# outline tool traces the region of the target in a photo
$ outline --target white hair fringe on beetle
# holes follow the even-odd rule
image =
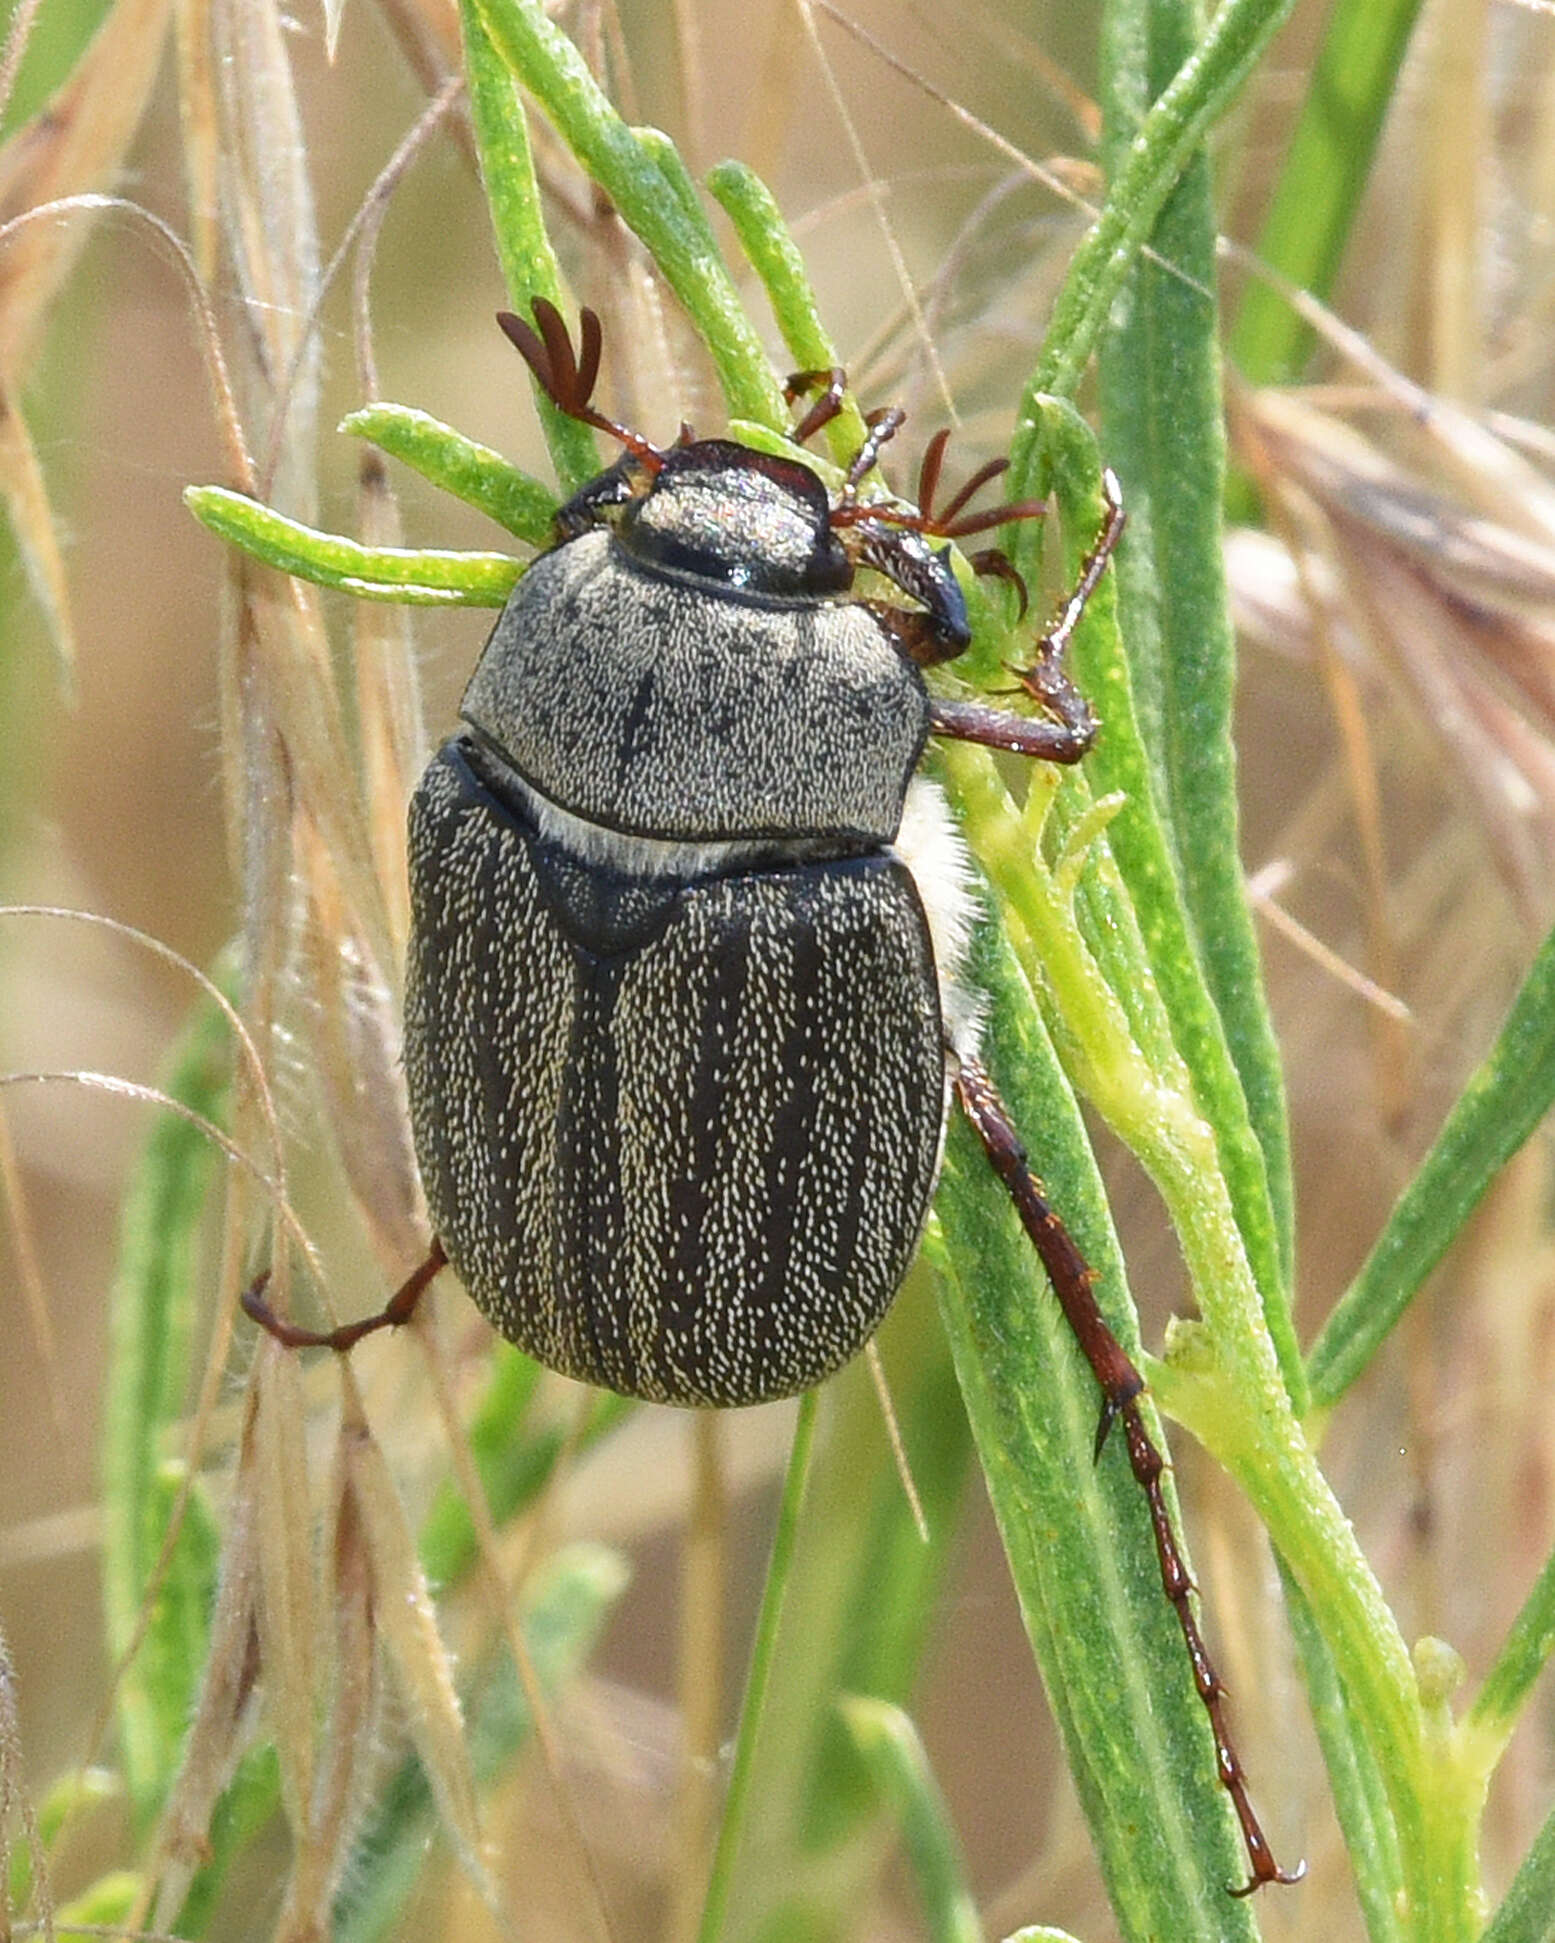
[[[927,448],[915,508],[859,494],[902,413],[877,412],[835,498],[803,462],[688,433],[664,451],[594,408],[601,326],[584,308],[577,351],[556,308],[535,298],[532,325],[506,312],[499,321],[556,407],[619,441],[624,453],[557,512],[554,542],[509,596],[463,696],[460,730],[435,754],[410,803],[411,909],[404,1034],[412,1129],[435,1240],[426,1259],[378,1313],[326,1333],[297,1328],[268,1308],[263,1277],[243,1297],[247,1312],[286,1345],[347,1350],[372,1330],[403,1323],[445,1263],[499,1332],[549,1368],[628,1396],[693,1407],[750,1405],[809,1389],[859,1352],[878,1328],[916,1251],[938,1172],[950,1102],[958,1100],[1013,1202],[1102,1393],[1096,1453],[1117,1421],[1147,1501],[1165,1593],[1176,1611],[1250,1861],[1249,1890],[1284,1880],[1250,1804],[1161,1486],[1164,1464],[1137,1408],[1144,1380],[1100,1314],[1088,1265],[1052,1208],[977,1051],[979,1002],[963,975],[972,914],[970,865],[942,793],[916,769],[934,734],[1062,764],[1081,760],[1098,725],[1064,670],[1063,650],[1122,533],[1123,513],[1109,472],[1107,517],[1057,620],[1017,678],[1041,716],[930,695],[919,669],[960,655],[972,634],[947,542],[1040,514],[1037,503],[964,510],[1004,464],[994,460],[934,512],[946,433]],[[846,380],[838,370],[796,374],[788,395],[820,394],[792,433],[800,446],[840,411]],[[854,593],[862,567],[890,581],[911,606]],[[1013,576],[1002,554],[983,553],[974,567]]]

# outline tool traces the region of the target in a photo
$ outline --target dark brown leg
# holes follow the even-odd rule
[[[1021,689],[1048,710],[1047,717],[1023,717],[980,702],[934,698],[931,702],[931,733],[1061,764],[1078,763],[1092,747],[1099,727],[1087,701],[1070,679],[1063,662],[1068,643],[1120,539],[1125,521],[1117,482],[1110,470],[1102,475],[1107,511],[1101,531],[1083,561],[1077,582],[1048,632],[1043,635],[1030,665],[1010,668]]]
[[[410,1320],[420,1299],[447,1261],[441,1242],[434,1238],[427,1257],[396,1291],[381,1311],[331,1331],[309,1331],[279,1317],[263,1298],[271,1272],[266,1269],[244,1293],[240,1302],[246,1314],[285,1347],[295,1349],[322,1347],[344,1354],[364,1337],[382,1328],[401,1326]]]
[[[1147,1500],[1164,1591],[1179,1620],[1198,1692],[1211,1723],[1220,1780],[1230,1796],[1242,1831],[1251,1869],[1249,1882],[1230,1893],[1243,1896],[1268,1883],[1293,1883],[1304,1874],[1305,1864],[1288,1873],[1278,1866],[1251,1805],[1243,1769],[1230,1738],[1224,1707],[1225,1691],[1212,1664],[1192,1609],[1193,1584],[1176,1541],[1161,1483],[1165,1462],[1151,1439],[1138,1406],[1144,1380],[1106,1322],[1092,1292],[1093,1273],[1046,1198],[1007,1111],[988,1074],[975,1059],[962,1060],[956,1083],[957,1095],[994,1168],[1006,1188],[1043,1263],[1064,1314],[1096,1378],[1103,1399],[1094,1450],[1098,1459],[1114,1421],[1122,1421],[1131,1469]]]
[[[954,700],[932,697],[930,723],[932,734],[1056,763],[1073,764],[1081,760],[1094,743],[1097,728],[1087,709],[1081,721],[1017,715],[974,700]]]

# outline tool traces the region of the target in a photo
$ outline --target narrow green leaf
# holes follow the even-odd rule
[[[53,1928],[56,1935],[89,1934],[98,1931],[114,1932],[127,1922],[144,1888],[144,1878],[131,1870],[114,1870],[103,1874],[78,1895],[53,1911]]]
[[[903,1709],[873,1697],[853,1695],[841,1698],[838,1709],[881,1794],[891,1803],[900,1825],[903,1843],[917,1882],[931,1943],[983,1943],[983,1930],[966,1881],[964,1859],[943,1796],[930,1769],[927,1754],[913,1721]]]
[[[784,1604],[789,1583],[814,1440],[818,1393],[812,1390],[800,1398],[791,1450],[744,1693],[732,1769],[698,1933],[698,1943],[720,1943],[751,1794],[751,1782]]]
[[[1331,294],[1366,186],[1377,142],[1422,0],[1338,0],[1328,18],[1318,59],[1309,79],[1305,103],[1255,246],[1256,256],[1285,279],[1323,300]],[[1229,356],[1253,384],[1287,384],[1299,378],[1313,343],[1312,331],[1275,288],[1253,275],[1246,284],[1229,342]]]
[[[563,302],[562,278],[544,221],[524,113],[512,75],[491,44],[476,0],[459,0],[471,113],[499,261],[513,310],[528,320],[534,297],[543,296],[560,309]],[[533,388],[540,420],[556,476],[568,496],[600,470],[593,431],[558,409],[537,383]]]
[[[534,1433],[525,1428],[525,1414],[540,1377],[540,1366],[509,1343],[495,1343],[487,1385],[470,1426],[469,1436],[492,1519],[499,1528],[533,1503],[573,1439],[570,1433],[554,1424]],[[451,1481],[438,1492],[422,1524],[417,1545],[430,1584],[441,1590],[456,1584],[477,1560],[478,1544],[471,1512]],[[580,1456],[630,1414],[630,1400],[600,1391],[594,1396],[585,1427],[575,1441]]]
[[[231,1870],[241,1866],[243,1855],[264,1831],[274,1828],[281,1804],[280,1770],[274,1743],[264,1743],[246,1753],[218,1803],[205,1837],[207,1855],[176,1918],[176,1934],[196,1940],[207,1933],[220,1904],[221,1892]]]
[[[1225,0],[1200,43],[1146,113],[1113,180],[1102,213],[1073,258],[1053,309],[1042,352],[1027,387],[1029,397],[1044,393],[1072,396],[1118,295],[1165,202],[1193,154],[1235,95],[1290,9],[1294,0]]]
[[[553,492],[512,465],[494,450],[467,438],[424,411],[380,401],[353,412],[341,421],[339,430],[366,439],[420,473],[433,484],[482,511],[520,539],[538,548],[551,544],[557,501]]]
[[[1539,1124],[1555,1098],[1555,936],[1553,932],[1541,947],[1489,1055],[1458,1100],[1417,1173],[1400,1198],[1367,1262],[1330,1316],[1308,1361],[1314,1403],[1330,1407],[1360,1374],[1477,1205],[1491,1181]]]
[[[883,1864],[880,1805],[832,1705],[839,1692],[859,1692],[906,1704],[912,1696],[956,1540],[957,1514],[971,1453],[970,1434],[927,1272],[912,1274],[878,1339],[898,1427],[928,1527],[928,1543],[920,1535],[893,1458],[870,1373],[861,1359],[829,1381],[773,1669],[753,1788],[761,1806],[759,1851],[736,1870],[733,1904],[740,1916],[734,1934],[766,1943],[850,1943]]]
[[[206,486],[186,488],[183,499],[195,516],[213,532],[271,566],[326,587],[346,591],[360,598],[421,605],[502,607],[522,571],[522,563],[506,555],[468,552],[374,548],[303,525],[229,488]]]
[[[1358,1730],[1333,1661],[1304,1593],[1282,1564],[1281,1579],[1287,1615],[1302,1664],[1303,1677],[1361,1907],[1369,1943],[1405,1943],[1399,1912],[1402,1906],[1403,1880],[1396,1831],[1376,1759]]]
[[[49,1855],[64,1824],[87,1817],[94,1808],[107,1808],[122,1802],[124,1792],[119,1775],[99,1766],[72,1770],[52,1786],[37,1807],[38,1834],[44,1854]],[[12,1839],[1,1866],[6,1872],[4,1885],[0,1885],[0,1897],[7,1897],[6,1911],[13,1916],[27,1907],[34,1882],[32,1849],[29,1841]]]
[[[1131,532],[1119,559],[1119,600],[1142,736],[1198,959],[1230,1053],[1233,1074],[1216,1046],[1204,1070],[1214,1096],[1203,1103],[1223,1140],[1238,1214],[1292,1398],[1301,1408],[1304,1381],[1288,1309],[1293,1269],[1293,1201],[1287,1108],[1239,853],[1233,710],[1235,659],[1222,541],[1225,454],[1216,301],[1216,234],[1207,158],[1201,150],[1189,159],[1150,231],[1153,258],[1136,257],[1101,339],[1099,367],[1103,447],[1123,484]],[[1110,179],[1121,184],[1131,165],[1135,136],[1160,91],[1192,59],[1203,19],[1197,0],[1131,0],[1111,6],[1103,49],[1104,152]],[[1263,1180],[1238,1135],[1249,1120],[1261,1154]],[[1245,1112],[1229,1097],[1228,1080],[1245,1096]]]
[[[199,1314],[202,1220],[219,1157],[198,1129],[178,1115],[164,1114],[152,1126],[127,1192],[120,1224],[118,1266],[110,1299],[110,1337],[103,1433],[103,1593],[108,1650],[116,1657],[128,1648],[140,1620],[142,1606],[163,1542],[172,1495],[161,1469],[161,1441],[183,1414],[193,1331]],[[204,1659],[202,1638],[216,1570],[207,1521],[194,1500],[154,1609],[147,1646],[127,1670],[117,1690],[121,1756],[134,1814],[144,1825],[155,1816],[174,1771],[186,1723],[190,1685]],[[208,1121],[222,1122],[231,1070],[231,1028],[213,1001],[198,1003],[174,1053],[164,1090]]]
[[[1494,1757],[1498,1757],[1535,1682],[1555,1648],[1555,1555],[1546,1561],[1498,1655],[1465,1724],[1465,1732],[1483,1736],[1492,1744]]]
[[[1484,1932],[1480,1943],[1555,1943],[1555,1811],[1551,1812],[1519,1870],[1505,1899]]]
[[[1225,1893],[1246,1869],[1234,1818],[1217,1780],[1214,1749],[1174,1616],[1164,1599],[1145,1508],[1118,1439],[1093,1464],[1091,1446],[1099,1406],[1096,1388],[1000,1186],[969,1127],[957,1116],[951,1128],[929,1252],[941,1276],[942,1310],[1021,1608],[1060,1727],[1121,1930],[1126,1939],[1211,1934],[1227,1943],[1256,1936],[1250,1908]],[[1110,1217],[1073,1099],[1013,955],[985,926],[978,938],[976,981],[991,999],[985,1055],[1019,1127],[1026,1129],[1051,1200],[1095,1272],[1098,1299],[1125,1348],[1137,1355],[1137,1335]]]
[[[721,259],[705,219],[688,215],[678,183],[662,164],[662,148],[644,145],[615,111],[570,40],[551,22],[538,0],[468,0],[476,5],[494,46],[592,178],[604,189],[628,226],[650,252],[708,346],[731,415],[746,417],[782,430],[788,421],[782,393]]]

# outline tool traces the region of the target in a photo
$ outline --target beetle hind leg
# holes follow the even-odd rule
[[[410,1321],[423,1294],[448,1261],[440,1241],[434,1238],[427,1256],[405,1280],[380,1311],[329,1331],[306,1330],[275,1313],[264,1297],[271,1271],[263,1271],[239,1298],[246,1315],[286,1348],[297,1349],[318,1347],[344,1354],[369,1334],[383,1328],[399,1327]]]
[[[1249,1882],[1230,1893],[1243,1896],[1268,1883],[1292,1883],[1303,1875],[1305,1864],[1290,1872],[1279,1867],[1250,1802],[1244,1770],[1230,1737],[1223,1704],[1227,1694],[1211,1660],[1190,1601],[1195,1588],[1175,1535],[1162,1484],[1167,1465],[1145,1425],[1138,1401],[1145,1387],[1143,1378],[1101,1313],[1092,1288],[1093,1272],[1042,1190],[1008,1112],[989,1075],[976,1058],[962,1058],[954,1083],[956,1094],[1043,1263],[1057,1299],[1101,1390],[1102,1402],[1096,1441],[1098,1459],[1112,1424],[1121,1422],[1131,1470],[1146,1497],[1164,1593],[1175,1611],[1186,1646],[1196,1689],[1209,1717],[1220,1778],[1229,1795],[1240,1826],[1250,1866]]]

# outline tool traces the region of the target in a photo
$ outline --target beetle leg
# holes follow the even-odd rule
[[[427,1288],[448,1261],[440,1241],[434,1238],[427,1257],[404,1281],[381,1311],[329,1331],[306,1330],[278,1316],[263,1297],[271,1272],[266,1269],[243,1294],[240,1302],[246,1314],[285,1347],[294,1349],[323,1347],[343,1354],[368,1334],[386,1327],[398,1327],[409,1321]]]
[[[951,700],[933,696],[930,706],[930,729],[933,734],[1056,763],[1071,764],[1079,762],[1091,749],[1098,728],[1081,698],[1083,717],[1057,720],[999,710],[976,700]]]
[[[1145,1382],[1102,1315],[1093,1292],[1093,1272],[1043,1192],[1005,1106],[985,1069],[975,1058],[962,1057],[955,1081],[956,1094],[1040,1257],[1060,1305],[1103,1395],[1095,1448],[1098,1459],[1113,1423],[1122,1423],[1132,1473],[1146,1496],[1164,1592],[1180,1623],[1198,1694],[1209,1716],[1220,1778],[1230,1797],[1241,1828],[1251,1870],[1249,1882],[1232,1894],[1245,1895],[1267,1883],[1290,1883],[1301,1878],[1306,1865],[1287,1872],[1278,1866],[1250,1802],[1245,1772],[1231,1740],[1223,1703],[1227,1694],[1210,1659],[1190,1601],[1195,1588],[1177,1542],[1161,1481],[1167,1464],[1147,1431],[1138,1403]]]
[[[1062,655],[1121,538],[1126,521],[1118,479],[1109,467],[1101,475],[1106,514],[1099,534],[1083,559],[1076,584],[1065,600],[1056,620],[1040,641],[1035,662],[1026,670],[1012,670],[1025,688],[1038,699],[1053,706],[1053,692],[1072,688],[1060,665]]]

